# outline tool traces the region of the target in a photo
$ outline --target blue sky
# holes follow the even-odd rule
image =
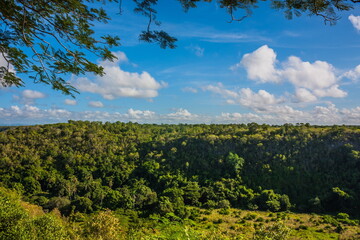
[[[116,5],[107,5],[106,8],[113,19],[107,24],[96,25],[95,29],[100,34],[109,33],[118,35],[121,39],[121,46],[111,50],[119,57],[115,63],[103,62],[91,56],[88,57],[104,66],[106,73],[105,77],[85,76],[66,76],[69,81],[81,92],[73,99],[54,91],[46,85],[34,84],[25,79],[26,87],[20,88],[0,88],[0,125],[33,124],[64,122],[68,120],[117,121],[148,123],[244,123],[253,122],[273,124],[308,122],[312,124],[360,124],[360,14],[360,7],[348,12],[340,13],[341,18],[335,26],[325,25],[323,20],[319,17],[305,15],[288,21],[282,12],[268,8],[268,3],[261,3],[251,16],[240,22],[229,23],[230,16],[215,3],[203,3],[185,14],[177,1],[161,0],[158,6],[158,19],[162,22],[161,29],[178,38],[177,48],[173,50],[163,50],[156,45],[138,42],[138,34],[147,27],[147,19],[132,12],[133,5],[125,2],[122,15],[117,15],[118,9]],[[244,13],[238,12],[239,17]]]

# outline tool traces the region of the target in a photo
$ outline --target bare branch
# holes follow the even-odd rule
[[[245,15],[240,18],[235,18],[233,14],[233,8],[234,7],[230,6],[228,8],[229,15],[231,16],[231,20],[229,21],[228,22],[228,23],[232,23],[234,21],[241,21],[245,19],[245,18],[249,16],[247,15]]]
[[[149,23],[148,21],[147,31],[150,32],[150,27],[153,19],[152,15],[152,11],[150,9],[149,11]]]

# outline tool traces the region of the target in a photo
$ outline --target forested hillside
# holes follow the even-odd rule
[[[135,123],[108,123],[79,121],[70,123],[10,128],[0,132],[0,180],[3,187],[14,189],[25,196],[25,200],[49,210],[58,208],[64,216],[78,212],[89,213],[103,209],[131,209],[139,211],[145,216],[154,213],[162,215],[172,213],[184,219],[192,214],[187,206],[196,206],[204,208],[222,208],[233,207],[242,209],[279,211],[290,210],[304,212],[330,213],[345,212],[353,216],[359,215],[360,187],[360,128],[340,126],[327,127],[309,126],[308,124],[273,126],[254,124],[238,125],[142,125]]]

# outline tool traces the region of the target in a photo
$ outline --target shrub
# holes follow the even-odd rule
[[[220,218],[218,219],[213,221],[214,224],[219,224],[224,222],[224,220]]]
[[[243,219],[248,220],[252,220],[256,219],[257,215],[253,213],[249,213],[243,217]]]
[[[282,222],[279,222],[271,226],[266,227],[262,226],[258,229],[256,231],[254,234],[252,239],[255,240],[262,240],[266,239],[277,240],[287,240],[290,235],[291,229],[285,226]]]
[[[309,227],[305,225],[301,225],[297,228],[304,230],[307,230],[308,228]]]
[[[83,234],[86,238],[91,239],[98,239],[109,240],[122,239],[121,236],[121,231],[119,219],[115,217],[111,211],[104,211],[96,214],[92,216],[89,220],[84,223]]]
[[[204,203],[203,207],[207,208],[208,209],[213,209],[217,206],[216,202],[212,200],[208,200],[208,201]]]
[[[350,216],[346,213],[338,213],[336,217],[338,219],[348,219],[349,217]]]
[[[228,208],[223,208],[219,210],[219,213],[223,215],[228,215],[230,212]]]
[[[230,208],[230,206],[231,206],[229,201],[225,199],[220,201],[219,202],[217,205],[218,208],[224,208],[222,209],[226,208]]]

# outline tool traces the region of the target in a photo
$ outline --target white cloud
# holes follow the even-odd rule
[[[279,116],[285,120],[285,122],[297,122],[300,120],[298,119],[303,119],[304,113],[303,111],[295,109],[292,107],[287,105],[283,105],[281,106],[274,106],[266,113],[271,114],[275,114]]]
[[[346,96],[347,96],[347,92],[344,91],[338,88],[340,86],[336,84],[328,88],[324,89],[315,89],[313,92],[316,96],[321,97],[327,97],[342,98]]]
[[[178,120],[192,120],[197,117],[198,117],[198,115],[190,113],[187,109],[184,109],[180,108],[175,112],[167,114],[166,116],[171,119]]]
[[[100,101],[91,101],[87,104],[91,107],[99,108],[103,108],[104,106],[104,104]]]
[[[248,88],[243,88],[238,91],[234,91],[226,89],[220,82],[216,85],[209,85],[202,88],[205,91],[209,91],[215,93],[219,95],[226,100],[226,103],[231,104],[239,104],[257,111],[266,111],[272,105],[280,104],[284,102],[284,98],[280,97],[278,98],[268,92],[264,90],[259,90],[257,93]]]
[[[297,87],[304,87],[312,90],[317,89],[321,89],[330,87],[337,82],[337,78],[335,74],[335,68],[331,65],[326,62],[322,61],[316,61],[313,63],[308,62],[304,62],[299,58],[294,56],[290,56],[288,61],[283,64],[282,76],[290,82]]]
[[[242,105],[258,111],[267,111],[269,105],[275,105],[280,103],[284,101],[282,98],[277,98],[272,94],[271,94],[264,90],[260,90],[256,93],[251,90],[252,89],[246,88],[244,88],[240,90],[238,102]]]
[[[73,99],[65,99],[64,102],[64,104],[69,105],[77,105],[77,101]]]
[[[340,77],[336,76],[335,72],[335,68],[330,64],[326,62],[322,61],[316,61],[313,63],[302,61],[299,57],[290,56],[288,61],[283,64],[282,77],[286,79],[296,87],[296,92],[295,96],[298,96],[298,101],[303,102],[309,102],[317,100],[313,97],[329,97],[340,98],[344,97],[348,94],[339,88],[338,82]]]
[[[339,113],[345,116],[346,116],[347,120],[348,121],[355,124],[359,125],[360,113],[360,108],[359,106],[352,109],[343,109],[339,110]]]
[[[38,91],[32,90],[24,90],[22,93],[22,97],[29,99],[38,99],[45,98],[46,96],[46,95]]]
[[[271,82],[275,83],[284,82],[290,82],[295,88],[295,96],[298,102],[311,102],[323,97],[333,97],[340,98],[344,97],[348,94],[339,88],[339,82],[342,76],[338,76],[336,73],[336,69],[330,64],[324,61],[316,61],[312,63],[303,61],[298,57],[294,56],[290,56],[286,61],[280,64],[281,67],[276,67],[277,59],[274,50],[265,45],[252,52],[244,55],[240,63],[236,64],[233,68],[243,66],[247,72],[248,78],[261,83]],[[360,68],[342,75],[348,77],[357,78],[358,74],[360,75]]]
[[[49,114],[48,115],[52,120],[52,118],[54,119],[58,119],[63,118],[67,119],[71,116],[71,112],[67,111],[69,110],[61,109],[49,109],[44,111]]]
[[[242,114],[240,113],[221,113],[221,115],[216,117],[216,122],[223,123],[246,123],[255,122],[262,123],[262,117],[259,115],[251,113]]]
[[[356,30],[357,29],[359,32],[360,30],[360,16],[358,16],[350,15],[348,18]]]
[[[269,48],[266,44],[253,52],[244,55],[240,63],[231,68],[234,68],[232,69],[242,66],[246,69],[248,78],[262,83],[269,82],[279,82],[280,80],[278,69],[277,71],[275,67],[276,61],[276,54],[273,49]]]
[[[313,102],[317,100],[317,97],[308,90],[304,88],[297,88],[295,94],[296,99],[300,102]]]
[[[122,62],[128,62],[128,59],[124,52],[119,51],[117,52],[112,52],[117,58],[116,60],[111,63],[115,64],[118,64]]]
[[[35,90],[30,90],[28,89],[21,92],[20,96],[16,95],[13,96],[14,100],[18,101],[20,103],[28,105],[35,104],[36,100],[39,99],[45,98],[47,96],[43,93]]]
[[[143,111],[139,110],[135,110],[131,108],[131,109],[127,110],[129,111],[124,115],[129,119],[133,119],[140,120],[151,119],[155,117],[155,112],[147,110]]]
[[[354,68],[354,69],[344,73],[343,76],[344,77],[345,77],[351,80],[355,81],[360,79],[360,65],[359,65]]]
[[[329,105],[325,107],[323,106],[317,106],[313,109],[312,114],[313,116],[311,117],[315,118],[313,121],[316,119],[317,122],[321,122],[322,124],[326,124],[339,123],[344,121],[348,122],[349,121],[343,118],[347,118],[347,116],[343,114],[341,114],[339,108],[338,110],[334,104],[329,104]]]
[[[157,82],[148,72],[137,73],[135,72],[127,72],[121,69],[119,65],[120,62],[127,60],[125,54],[121,52],[117,52],[118,60],[114,62],[104,61],[99,64],[104,67],[105,76],[97,76],[92,80],[85,77],[75,79],[72,83],[75,87],[81,91],[99,94],[105,99],[111,100],[122,97],[147,98],[152,98],[158,96],[158,90],[166,86],[166,84]]]

